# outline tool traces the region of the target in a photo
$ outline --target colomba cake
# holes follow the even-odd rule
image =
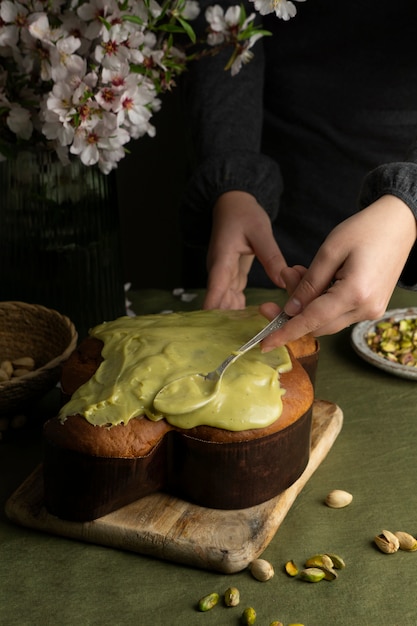
[[[94,327],[64,365],[61,382],[64,403],[59,414],[44,425],[44,456],[43,469],[46,507],[53,515],[73,521],[93,520],[156,491],[164,491],[201,506],[222,509],[249,508],[280,494],[301,475],[309,459],[315,371],[319,352],[316,340],[309,336],[265,354],[257,346],[236,360],[228,369],[210,401],[193,410],[187,397],[184,411],[159,413],[153,403],[155,396],[165,385],[183,376],[209,372],[267,324],[254,306],[238,311],[200,311],[125,317]]]

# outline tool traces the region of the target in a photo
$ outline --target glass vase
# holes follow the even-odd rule
[[[67,166],[61,165],[54,153],[44,150],[19,153],[17,157],[0,163],[0,300],[16,300],[45,305],[69,316],[77,328],[80,338],[86,335],[90,327],[125,314],[125,304],[116,182],[114,175],[104,175],[97,168],[84,166],[78,159]]]

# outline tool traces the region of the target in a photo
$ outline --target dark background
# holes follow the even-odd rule
[[[129,153],[120,163],[116,172],[118,185],[118,201],[120,213],[124,277],[125,282],[132,282],[132,288],[151,288],[172,289],[182,286],[182,259],[181,240],[178,221],[178,209],[187,176],[187,165],[185,129],[178,90],[173,91],[164,95],[161,110],[153,116],[152,122],[156,128],[156,136],[152,138],[145,136],[128,144]]]

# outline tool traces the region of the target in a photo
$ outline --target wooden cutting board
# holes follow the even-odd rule
[[[197,506],[164,493],[155,493],[91,522],[73,522],[62,520],[49,514],[43,504],[42,467],[38,467],[14,493],[6,503],[6,513],[10,520],[20,525],[60,536],[134,552],[199,568],[226,573],[233,573],[244,569],[263,552],[274,536],[299,493],[330,450],[342,427],[344,415],[338,406],[327,401],[315,400],[313,411],[311,452],[309,463],[300,478],[282,494],[262,504],[249,508],[237,510],[217,510]]]

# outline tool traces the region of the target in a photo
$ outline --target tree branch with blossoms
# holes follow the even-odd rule
[[[128,151],[126,144],[145,135],[154,136],[156,131],[151,119],[161,106],[160,94],[173,89],[177,79],[191,63],[208,54],[216,54],[227,46],[232,51],[225,69],[235,75],[253,56],[251,49],[256,41],[268,33],[255,25],[256,12],[247,16],[242,6],[231,6],[225,12],[218,4],[206,9],[207,31],[205,41],[198,41],[191,23],[200,14],[196,0],[165,0],[160,4],[153,0],[0,0],[0,161],[10,158],[20,150],[39,146],[55,151],[61,161],[66,164],[73,158],[79,158],[85,166],[97,165],[105,175],[113,170]],[[263,14],[274,11],[281,19],[288,19],[296,13],[294,4],[288,0],[254,0],[255,9]]]

